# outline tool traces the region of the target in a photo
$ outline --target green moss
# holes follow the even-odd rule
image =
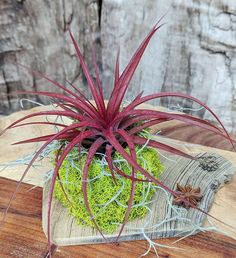
[[[101,158],[95,157],[92,162],[89,169],[89,181],[87,185],[88,193],[88,198],[92,213],[95,215],[95,219],[98,225],[104,232],[109,233],[114,232],[123,220],[130,195],[131,181],[121,177],[117,176],[117,186],[114,182],[107,166],[101,166]],[[86,159],[86,155],[81,155],[81,162],[72,160],[69,156],[64,162],[60,170],[60,179],[73,206],[68,202],[60,186],[59,182],[56,182],[55,189],[55,196],[64,206],[68,208],[69,212],[75,217],[78,224],[95,227],[86,210],[83,199],[81,176],[81,169],[75,169],[75,165],[78,168],[83,167],[84,163]],[[154,192],[150,183],[144,182],[137,182],[133,206],[129,216],[129,220],[137,218],[141,218],[145,216],[148,209],[143,206],[144,202],[150,201]],[[138,163],[144,168],[152,173],[156,178],[163,171],[163,167],[155,150],[150,148],[136,149],[138,152]],[[119,165],[123,172],[129,175],[131,174],[131,167],[124,161],[120,161]],[[122,157],[116,153],[113,158],[113,160],[122,160]],[[70,154],[73,156],[79,155],[75,151]],[[138,171],[138,177],[143,178],[143,176]]]

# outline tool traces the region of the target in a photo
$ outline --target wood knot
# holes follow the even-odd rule
[[[216,157],[211,155],[210,156],[200,157],[198,159],[199,163],[199,167],[200,167],[205,171],[211,172],[216,171],[219,167],[219,165],[217,161],[216,162]]]

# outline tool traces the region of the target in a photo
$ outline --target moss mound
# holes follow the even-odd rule
[[[103,232],[110,233],[115,231],[123,221],[130,195],[131,181],[117,175],[117,184],[114,183],[108,168],[100,157],[95,157],[92,162],[89,169],[89,176],[87,185],[88,197],[91,210],[98,225]],[[59,182],[56,182],[55,189],[55,196],[69,211],[76,219],[78,224],[94,227],[94,225],[87,212],[83,201],[82,184],[82,169],[86,159],[86,154],[81,154],[81,161],[76,160],[78,154],[75,149],[64,162],[59,172],[61,182],[73,206],[69,203],[63,192]],[[154,191],[151,186],[151,183],[145,182],[137,182],[133,205],[128,219],[131,220],[144,217],[147,212],[147,208],[143,205],[150,201],[153,195]],[[149,171],[157,178],[159,174],[163,171],[163,167],[160,161],[156,150],[149,148],[145,148],[141,149],[136,149],[138,163],[145,169]],[[116,153],[113,158],[113,161],[118,163],[118,167],[129,176],[131,173],[131,167],[123,159],[120,155]],[[143,176],[138,172],[138,177],[143,178]]]

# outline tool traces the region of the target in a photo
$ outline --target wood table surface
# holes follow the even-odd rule
[[[36,257],[41,258],[48,257],[47,246],[47,240],[42,230],[41,220],[42,210],[42,188],[38,187],[29,191],[33,186],[24,183],[21,187],[8,213],[4,225],[1,225],[0,238],[0,258],[15,257],[15,258],[26,257],[32,258]],[[158,248],[158,253],[160,258],[169,257],[182,258],[236,258],[236,241],[221,234],[210,232],[198,234],[187,238],[173,245],[182,249],[174,249]],[[148,245],[146,241],[132,241],[128,242],[123,242],[118,245],[110,244],[85,245],[68,247],[53,247],[54,257],[59,258],[65,257],[92,258],[108,258],[112,257],[119,258],[132,258],[137,257],[146,252]],[[172,131],[168,126],[161,129],[161,134],[172,138],[208,146],[220,148],[227,150],[233,150],[228,142],[207,132],[188,126],[179,125],[173,125]],[[16,181],[11,180],[1,177],[0,180],[0,207],[2,216],[10,197],[16,186]],[[156,241],[161,244],[172,245],[174,238],[160,239]],[[156,256],[153,250],[145,257],[151,258]]]

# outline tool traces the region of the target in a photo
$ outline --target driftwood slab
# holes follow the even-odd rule
[[[0,140],[0,165],[5,164],[32,153],[35,149],[35,145],[29,144],[23,146],[19,145],[10,145],[11,143],[28,138],[39,136],[43,134],[49,134],[53,132],[52,128],[48,128],[37,126],[31,126],[23,130],[20,128],[15,128],[5,133]],[[178,132],[178,138],[189,141],[194,143],[200,141],[202,145],[192,144],[181,142],[163,137],[158,137],[158,140],[172,145],[179,148],[184,151],[191,154],[196,155],[207,152],[210,153],[215,153],[230,161],[236,167],[236,153],[229,151],[214,148],[210,148],[203,145],[209,145],[212,141],[213,145],[217,142],[215,137],[205,133],[205,132],[198,132],[193,127],[189,129],[184,128],[184,134],[181,138],[181,133]],[[231,230],[222,224],[215,221],[219,228],[236,237],[235,229],[236,227],[236,176],[234,176],[232,182],[219,190],[214,197],[214,202],[209,213],[219,219],[223,221],[231,226]],[[23,181],[33,185],[43,186],[43,174],[51,168],[46,161],[43,167],[36,167],[32,168]],[[30,110],[17,112],[9,116],[0,118],[0,130],[1,130],[14,121],[19,118],[36,111],[48,110],[48,107],[37,107]],[[0,172],[0,177],[12,179],[18,181],[24,171],[25,166],[21,166],[10,166]],[[223,146],[221,143],[220,147],[224,146],[224,149],[231,150],[229,144],[225,143]],[[162,127],[157,127],[155,131],[162,130],[163,124]],[[37,121],[45,121],[45,119],[41,120],[37,117]],[[172,137],[172,136],[168,131],[166,135]],[[175,123],[173,127],[177,127]]]
[[[214,153],[202,153],[197,155],[198,161],[191,160],[180,157],[172,156],[162,160],[165,165],[165,170],[160,177],[160,181],[175,191],[177,182],[181,185],[190,184],[195,187],[200,186],[202,192],[204,196],[199,206],[203,210],[208,212],[213,202],[215,192],[226,183],[230,182],[235,170],[231,162],[219,155]],[[177,206],[171,206],[168,202],[172,202],[172,198],[168,193],[168,199],[164,190],[158,190],[155,195],[151,207],[152,213],[147,215],[144,219],[136,220],[128,223],[120,239],[121,241],[146,239],[139,228],[143,228],[146,235],[152,239],[167,237],[184,236],[190,233],[194,234],[199,232],[199,226],[202,226],[206,218],[206,215],[195,209],[178,208]],[[51,231],[51,237],[53,242],[57,245],[66,245],[91,244],[104,242],[104,240],[98,232],[88,227],[78,226],[73,216],[69,215],[66,208],[61,205],[58,200],[54,199],[52,204]],[[47,233],[47,205],[48,189],[49,183],[44,186],[43,203],[43,228],[46,235]],[[109,242],[114,241],[118,232],[105,236]],[[177,211],[182,218],[174,219],[177,215]],[[167,223],[161,223],[166,219]]]

